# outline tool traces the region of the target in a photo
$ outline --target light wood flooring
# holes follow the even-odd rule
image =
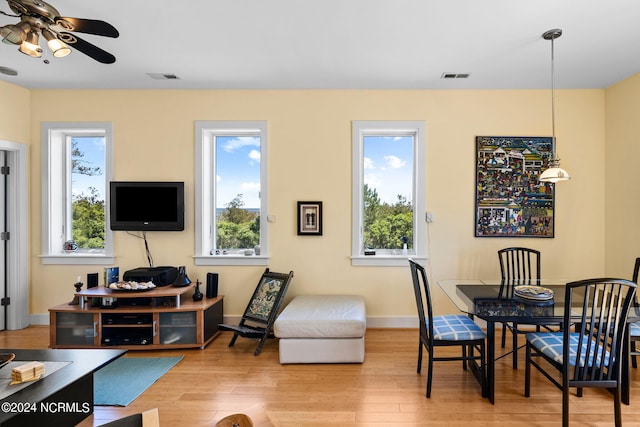
[[[250,415],[256,426],[298,427],[347,426],[365,427],[428,426],[559,426],[561,422],[561,392],[534,371],[531,398],[524,398],[524,353],[521,349],[520,368],[513,371],[509,357],[497,361],[496,384],[496,404],[492,405],[480,395],[479,386],[470,372],[463,371],[460,362],[440,362],[435,364],[432,398],[425,398],[426,376],[426,362],[421,375],[416,373],[418,339],[416,330],[390,329],[369,329],[366,336],[366,358],[364,364],[279,365],[277,340],[269,340],[259,356],[254,356],[256,341],[239,338],[234,347],[227,347],[231,333],[223,332],[205,350],[131,351],[124,357],[151,357],[167,355],[185,355],[184,359],[153,385],[128,407],[96,407],[93,415],[81,423],[81,427],[97,426],[126,415],[158,407],[161,427],[214,427],[217,421],[227,415],[240,412]],[[613,426],[613,399],[606,391],[586,389],[583,398],[573,395],[570,402],[571,422],[574,426]],[[35,326],[19,331],[0,331],[0,348],[46,348],[48,344],[48,327]],[[640,369],[632,369],[631,405],[623,405],[623,426],[640,426]]]

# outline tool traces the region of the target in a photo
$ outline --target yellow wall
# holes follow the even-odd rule
[[[241,315],[262,271],[262,267],[195,267],[192,259],[194,247],[194,120],[267,120],[269,125],[269,213],[277,218],[269,227],[271,270],[296,272],[288,296],[310,293],[351,293],[365,296],[369,316],[384,318],[416,315],[408,268],[352,267],[349,260],[351,228],[351,120],[425,120],[427,133],[427,209],[434,213],[434,222],[429,224],[430,278],[435,281],[447,278],[496,278],[499,274],[496,250],[517,244],[542,250],[544,276],[580,278],[604,274],[604,200],[605,92],[601,90],[556,91],[556,129],[559,157],[574,179],[556,186],[556,235],[555,239],[526,238],[474,238],[475,135],[551,136],[550,94],[548,90],[514,91],[91,91],[32,90],[31,94],[30,118],[32,183],[31,204],[31,314],[45,314],[49,306],[70,301],[76,276],[102,270],[102,266],[52,266],[40,264],[40,122],[45,121],[112,121],[114,128],[115,180],[184,180],[187,192],[185,232],[149,232],[148,237],[155,265],[186,265],[190,278],[203,280],[209,270],[220,273],[220,293],[225,295],[225,315]],[[324,235],[320,237],[296,236],[295,208],[297,200],[322,200],[324,204]],[[115,254],[121,271],[147,264],[142,240],[115,231]],[[441,313],[455,309],[435,287],[435,305]]]
[[[16,143],[29,144],[30,104],[30,92],[26,89],[0,81],[0,140],[8,141]]]
[[[635,258],[640,256],[640,228],[638,224],[638,212],[640,212],[640,193],[637,186],[640,181],[640,168],[638,164],[640,157],[640,73],[607,89],[606,94],[606,200],[606,275],[631,279]]]

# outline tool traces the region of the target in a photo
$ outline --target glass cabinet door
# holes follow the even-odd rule
[[[66,346],[67,345],[79,346],[96,345],[95,341],[97,336],[97,324],[93,313],[73,313],[57,312],[55,324],[56,330],[56,345]]]
[[[160,319],[159,338],[160,344],[193,344],[197,343],[197,320],[195,311],[187,311],[183,312],[166,312],[160,313]]]

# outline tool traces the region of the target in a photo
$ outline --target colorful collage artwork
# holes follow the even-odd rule
[[[551,137],[525,137],[480,136],[476,138],[476,192],[475,237],[529,237],[550,238],[554,237],[554,184],[540,182],[538,177],[547,167],[553,152],[553,141]]]
[[[248,308],[248,312],[244,314],[265,321],[267,321],[272,311],[274,305],[278,299],[284,281],[282,280],[268,277],[263,277],[261,282],[255,292]]]

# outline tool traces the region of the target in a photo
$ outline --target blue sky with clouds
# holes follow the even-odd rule
[[[218,136],[216,140],[217,196],[217,208],[223,208],[238,194],[242,194],[246,208],[260,209],[260,137]],[[364,181],[371,187],[377,189],[381,201],[394,204],[399,193],[411,200],[412,180],[413,138],[409,136],[404,137],[364,136]],[[76,138],[78,146],[85,156],[81,159],[88,166],[99,166],[104,170],[104,138]],[[105,195],[104,177],[100,176],[91,176],[72,174],[73,192],[83,191],[88,195],[88,187],[96,187],[101,197]]]
[[[364,160],[364,183],[377,190],[381,201],[393,204],[397,201],[397,195],[402,194],[408,201],[412,201],[413,151],[413,136],[364,136],[363,152]]]
[[[104,138],[100,137],[74,137],[73,140],[77,142],[78,149],[85,155],[80,160],[86,167],[100,167],[102,174],[100,175],[88,176],[75,173],[72,174],[72,188],[73,194],[83,193],[89,195],[88,187],[93,187],[97,189],[100,197],[103,201],[106,193],[104,177],[105,155],[105,147]]]
[[[217,190],[216,207],[223,208],[234,198],[239,194],[243,194],[244,208],[260,209],[260,138],[253,136],[216,136],[216,186]]]

